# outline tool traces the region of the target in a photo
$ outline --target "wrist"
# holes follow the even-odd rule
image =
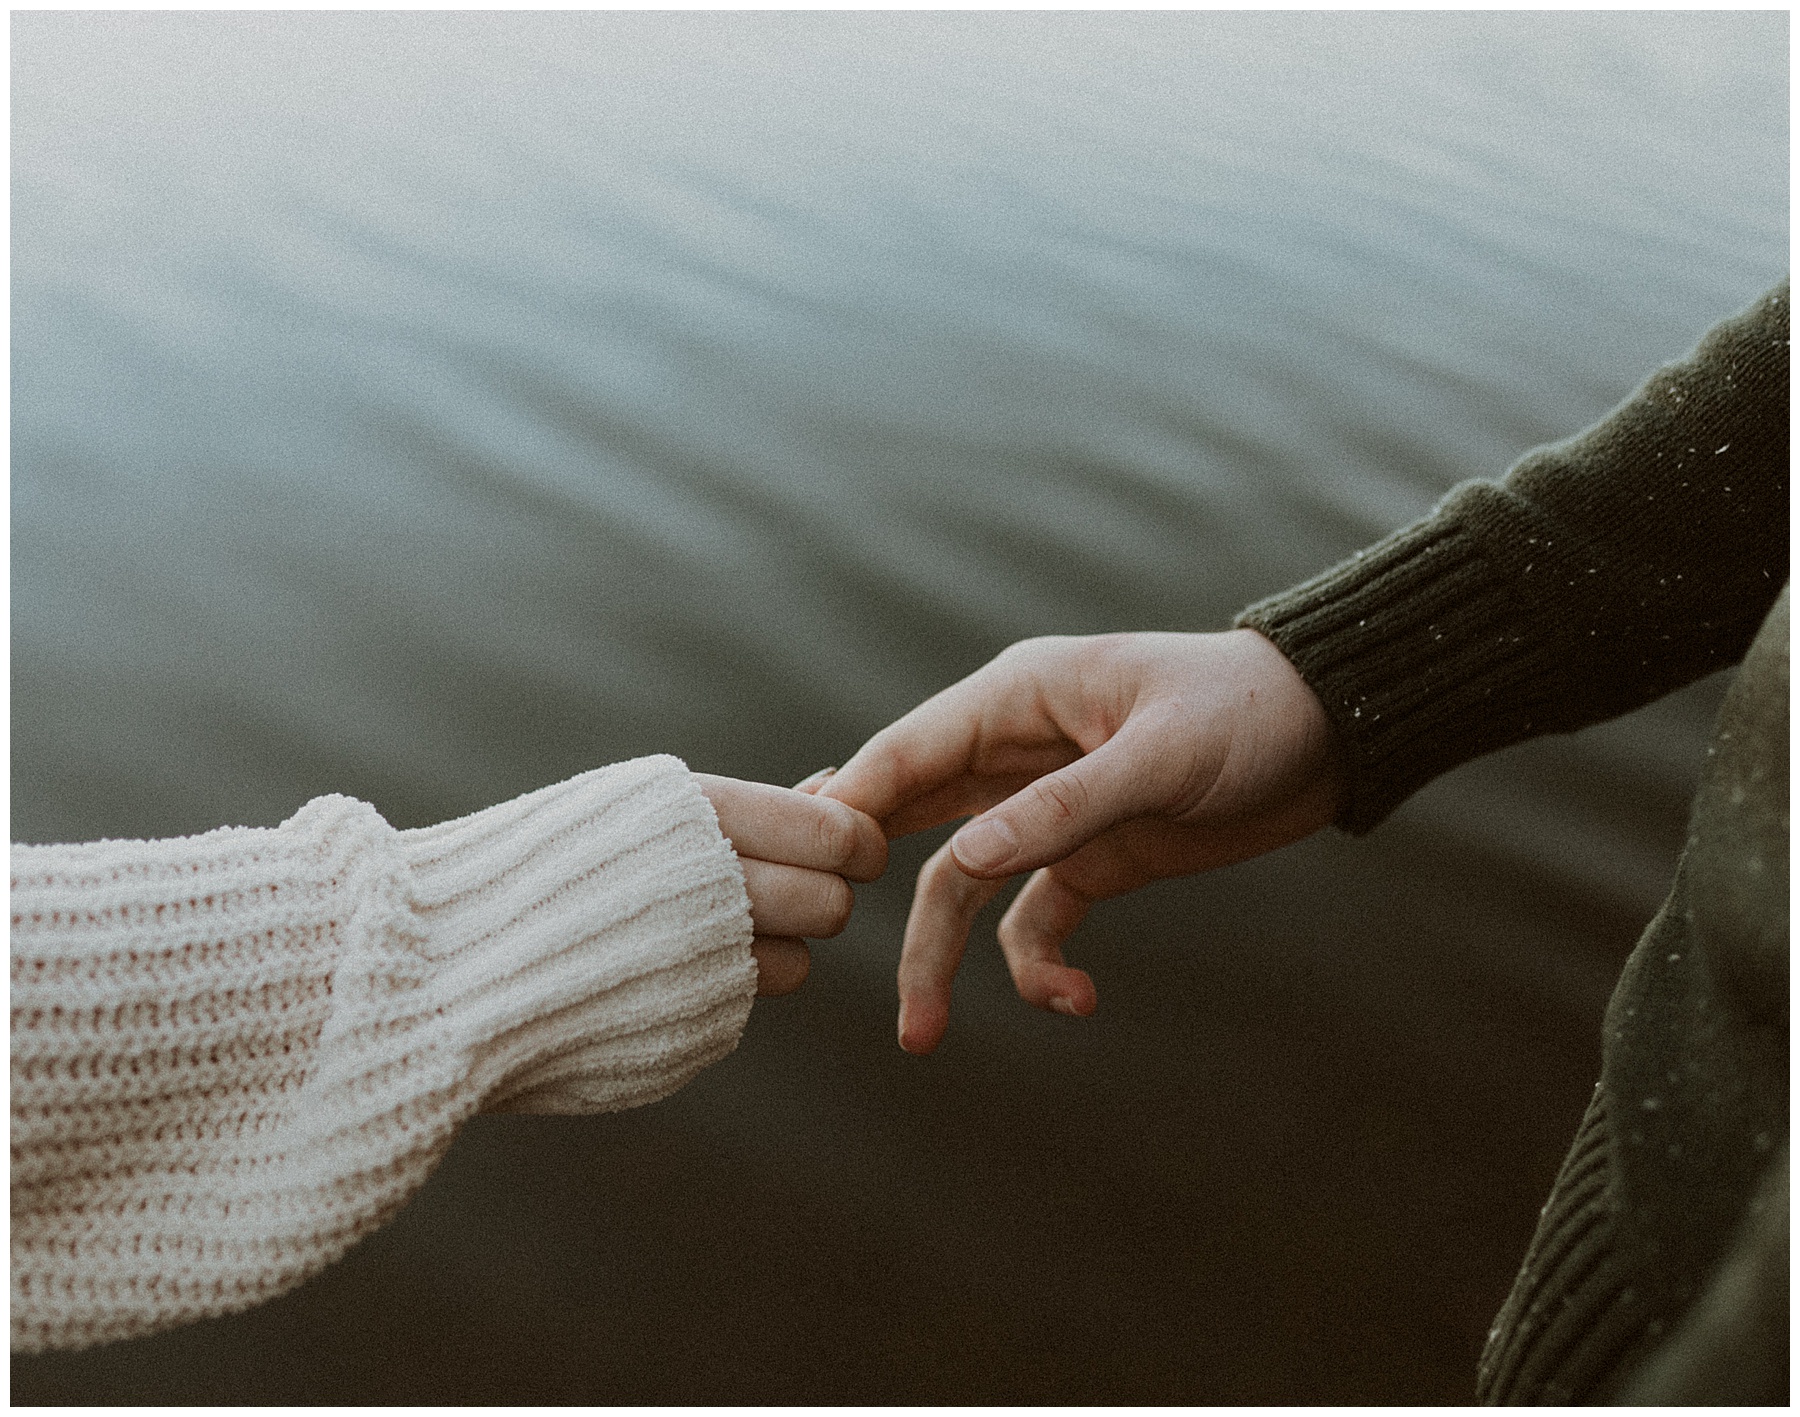
[[[1225,633],[1233,637],[1247,637],[1241,642],[1253,665],[1252,684],[1261,686],[1266,719],[1280,759],[1287,763],[1298,795],[1316,802],[1320,826],[1339,819],[1348,802],[1351,754],[1320,696],[1298,668],[1274,641],[1253,627],[1241,627]],[[1259,690],[1251,688],[1253,699]]]

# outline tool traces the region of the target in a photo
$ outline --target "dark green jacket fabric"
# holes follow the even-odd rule
[[[1364,833],[1430,778],[1476,756],[1544,732],[1570,731],[1627,711],[1717,669],[1742,662],[1718,721],[1673,889],[1628,962],[1607,1012],[1601,1080],[1479,1368],[1478,1395],[1494,1403],[1787,1401],[1787,861],[1788,295],[1786,283],[1713,330],[1688,359],[1659,371],[1607,419],[1571,441],[1527,455],[1502,482],[1461,485],[1431,515],[1301,586],[1251,607],[1237,621],[1269,636],[1301,670],[1334,720],[1351,783],[1340,825]]]

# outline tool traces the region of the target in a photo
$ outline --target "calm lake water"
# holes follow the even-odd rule
[[[796,781],[1020,636],[1126,628],[1204,628],[1427,510],[1447,488],[1587,424],[1787,269],[1787,16],[1779,13],[393,13],[28,13],[13,16],[12,836],[25,841],[164,834],[280,820],[323,790],[364,796],[402,827],[442,819],[616,758],[672,750],[704,770]],[[482,1119],[402,1219],[321,1279],[265,1310],[127,1346],[13,1363],[19,1402],[1459,1402],[1472,1396],[1473,1361],[1596,1072],[1598,1015],[1621,957],[1661,897],[1719,685],[1711,682],[1618,723],[1511,751],[1435,783],[1370,840],[1327,839],[1097,912],[1072,952],[1096,972],[1102,1013],[1084,1026],[1025,1011],[991,949],[972,950],[950,1042],[927,1063],[894,1050],[891,973],[919,843],[908,843],[796,999],[759,1006],[740,1051],[670,1103],[615,1119]]]

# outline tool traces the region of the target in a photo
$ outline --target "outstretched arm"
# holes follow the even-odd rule
[[[978,813],[922,870],[900,964],[901,1046],[924,1053],[938,1045],[948,1019],[949,989],[973,915],[1012,873],[1037,871],[1001,922],[1000,938],[1020,994],[1036,1005],[1082,1015],[1095,1007],[1092,981],[1063,962],[1060,947],[1092,904],[1157,878],[1223,866],[1300,838],[1328,821],[1366,832],[1425,781],[1471,758],[1546,731],[1567,731],[1626,711],[1740,658],[1787,577],[1787,283],[1712,330],[1687,359],[1659,371],[1604,421],[1567,443],[1528,454],[1501,483],[1465,483],[1429,516],[1307,583],[1250,607],[1230,634],[1143,634],[1026,641],[881,732],[819,790],[877,816],[890,837]]]
[[[440,826],[397,832],[364,802],[320,797],[276,829],[231,828],[184,839],[13,847],[11,959],[12,1327],[14,1349],[78,1347],[247,1307],[293,1287],[391,1216],[425,1180],[463,1122],[476,1111],[588,1112],[623,1109],[665,1097],[736,1045],[757,987],[783,992],[805,974],[804,936],[835,934],[850,907],[845,877],[871,878],[886,858],[878,827],[842,805],[783,789],[691,775],[678,760],[661,756],[604,768]]]

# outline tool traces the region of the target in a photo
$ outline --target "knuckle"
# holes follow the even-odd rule
[[[813,817],[814,844],[821,857],[821,864],[834,868],[847,865],[855,854],[858,834],[855,819],[850,808],[832,799],[815,799],[822,810]]]
[[[997,658],[1016,663],[1021,661],[1036,662],[1057,654],[1069,645],[1077,637],[1050,635],[1032,637],[1017,641],[1007,647]]]
[[[1106,660],[1119,657],[1129,651],[1142,638],[1138,633],[1127,631],[1114,631],[1086,637],[1082,642],[1083,651],[1097,660]]]
[[[841,932],[848,924],[854,908],[854,891],[842,878],[830,875],[824,885],[820,905],[821,926],[817,938],[830,938]]]
[[[1067,822],[1080,817],[1086,809],[1089,794],[1080,779],[1064,774],[1052,774],[1038,780],[1034,785],[1034,795],[1056,822]]]

